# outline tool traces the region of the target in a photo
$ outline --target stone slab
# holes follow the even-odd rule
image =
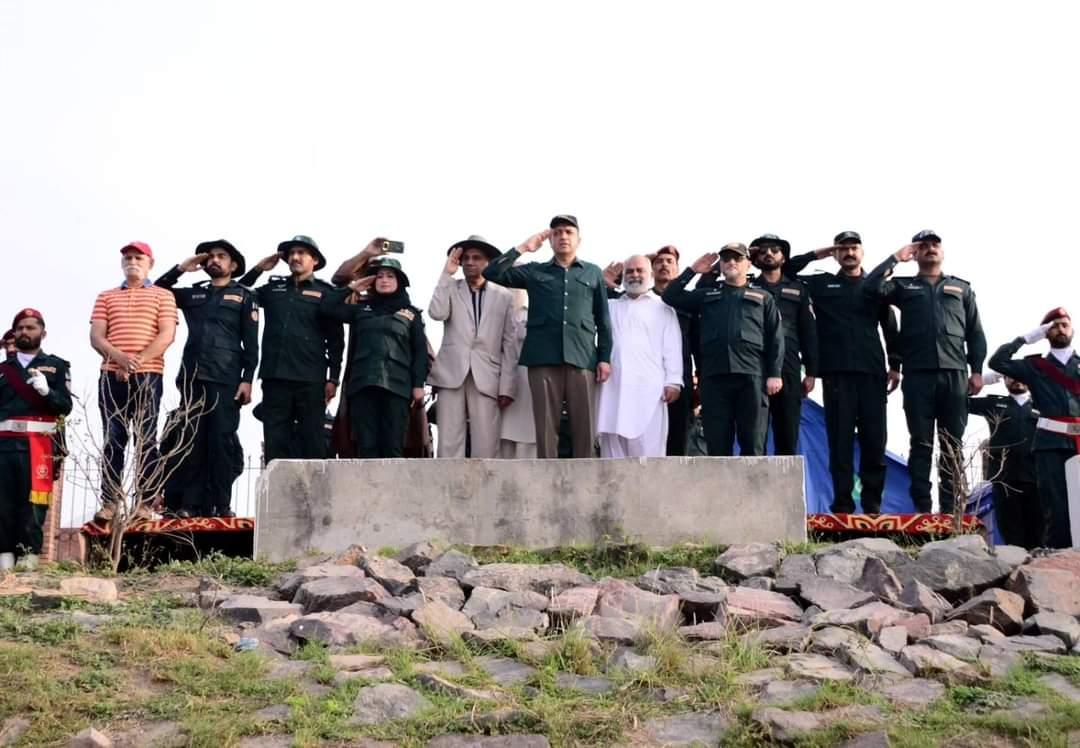
[[[457,543],[538,547],[596,543],[610,537],[628,536],[649,545],[668,546],[688,541],[723,544],[806,540],[803,457],[770,457],[535,460],[435,460],[409,459],[308,461],[275,460],[262,472],[257,489],[255,556],[277,562],[312,549],[336,554],[359,542],[370,548],[407,545],[425,538]],[[657,496],[667,497],[662,522],[657,521]]]

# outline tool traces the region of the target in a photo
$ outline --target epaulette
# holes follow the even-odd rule
[[[1024,357],[1024,360],[1033,360],[1042,359],[1044,356],[1041,354],[1031,354]]]
[[[953,281],[958,281],[970,287],[970,282],[964,279],[957,276],[949,275],[945,279]]]

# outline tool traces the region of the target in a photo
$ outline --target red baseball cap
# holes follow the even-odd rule
[[[134,241],[127,244],[120,249],[121,253],[129,249],[133,249],[151,259],[154,259],[154,255],[150,246],[144,242],[138,241]]]
[[[1046,314],[1042,320],[1042,324],[1047,324],[1061,318],[1067,318],[1071,320],[1071,317],[1064,307],[1057,307]]]
[[[12,332],[22,319],[32,318],[37,319],[44,326],[45,322],[41,312],[32,308],[24,308],[16,314],[12,323]]]

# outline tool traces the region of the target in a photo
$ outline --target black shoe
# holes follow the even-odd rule
[[[182,508],[176,511],[174,516],[178,519],[189,519],[193,517],[193,515],[191,511]]]
[[[221,518],[235,518],[236,514],[230,509],[227,508],[223,509],[214,509],[213,516]]]

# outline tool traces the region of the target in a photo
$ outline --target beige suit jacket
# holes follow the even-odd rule
[[[513,298],[509,290],[490,282],[486,283],[479,327],[477,329],[470,290],[464,279],[456,279],[442,272],[428,308],[429,318],[445,322],[441,345],[427,381],[433,386],[453,389],[461,387],[470,371],[478,391],[493,398],[502,395],[515,398],[516,382],[515,338]]]

